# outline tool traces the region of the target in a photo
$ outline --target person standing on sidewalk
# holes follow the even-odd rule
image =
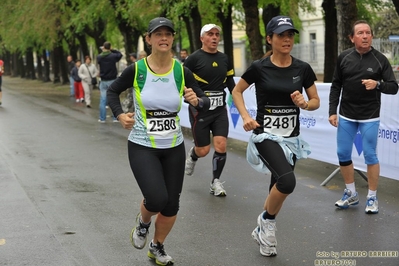
[[[68,55],[67,58],[68,65],[69,77],[69,83],[70,91],[69,96],[71,97],[75,96],[75,81],[72,76],[72,70],[75,66],[75,62],[73,60],[72,55]]]
[[[82,80],[79,75],[79,70],[81,67],[81,62],[80,60],[76,60],[75,67],[72,69],[71,74],[71,75],[74,80],[74,93],[77,104],[79,102],[84,102],[84,93],[82,84]]]
[[[75,82],[72,76],[72,70],[75,66],[75,62],[73,60],[72,56],[70,55],[67,56],[68,69],[69,73],[70,89],[70,97],[73,97],[75,93],[75,89],[74,82]]]
[[[310,146],[300,137],[300,124],[299,119],[300,109],[310,111],[319,109],[320,101],[315,84],[316,76],[309,64],[291,56],[291,52],[293,48],[295,33],[299,32],[294,27],[292,19],[285,16],[275,16],[268,22],[266,30],[267,34],[266,41],[272,48],[271,53],[267,53],[264,58],[253,62],[241,77],[233,91],[233,100],[242,118],[245,131],[254,130],[248,142],[247,153],[247,159],[251,166],[263,174],[271,172],[271,180],[269,188],[269,193],[264,204],[264,211],[257,217],[257,226],[252,233],[252,237],[260,246],[260,253],[264,256],[277,256],[277,242],[275,234],[276,228],[276,218],[287,196],[293,192],[296,185],[296,178],[294,172],[295,163],[297,159],[306,158],[310,152]],[[257,111],[255,119],[251,117],[247,110],[244,102],[243,93],[251,84],[255,84],[256,91]],[[304,90],[308,98],[308,102],[303,95]]]
[[[122,102],[122,107],[124,112],[127,113],[130,111],[134,112],[133,105],[133,87],[130,87],[126,92],[126,96],[124,100]],[[129,55],[131,63],[132,64],[133,64],[137,61],[137,57],[136,53],[130,53]]]
[[[188,57],[189,56],[188,51],[187,49],[182,49],[180,52],[180,61],[183,65],[185,61]]]
[[[226,162],[227,140],[229,125],[226,104],[226,95],[225,88],[227,87],[231,92],[235,85],[234,78],[234,69],[227,55],[217,50],[220,39],[221,28],[214,24],[207,24],[202,27],[200,34],[200,38],[202,43],[202,48],[196,51],[184,60],[184,66],[188,68],[193,72],[195,77],[201,88],[210,99],[212,105],[207,112],[200,113],[195,108],[189,107],[189,117],[195,146],[190,149],[186,160],[185,173],[190,176],[193,174],[195,165],[198,159],[205,156],[210,152],[211,144],[210,132],[212,132],[214,149],[215,149],[212,161],[212,169],[213,175],[210,184],[210,193],[216,196],[226,196],[226,192],[220,179],[223,170]]]
[[[117,50],[111,48],[111,42],[105,42],[102,48],[102,53],[97,56],[97,61],[99,65],[100,71],[100,77],[101,81],[99,86],[100,92],[100,106],[99,104],[100,113],[98,122],[105,123],[106,119],[107,92],[110,85],[114,82],[117,77],[118,73],[116,63],[119,62],[122,57],[122,53]],[[118,122],[117,121],[114,117],[114,122]]]
[[[337,128],[337,153],[341,172],[346,186],[342,198],[336,202],[335,206],[341,209],[345,209],[352,205],[358,205],[359,197],[355,187],[354,176],[354,167],[352,159],[353,142],[359,130],[361,135],[365,162],[367,166],[368,188],[368,194],[366,200],[365,212],[369,214],[375,214],[379,211],[377,195],[378,182],[380,171],[380,166],[377,154],[377,143],[380,121],[381,93],[394,94],[398,93],[398,84],[389,61],[384,55],[372,47],[373,32],[368,22],[361,20],[354,23],[350,37],[353,47],[342,52],[338,58],[331,87],[329,101],[329,123]],[[339,105],[339,116],[336,112]]]
[[[131,129],[128,139],[128,155],[131,169],[143,195],[143,199],[140,205],[140,212],[136,218],[136,224],[131,233],[131,242],[136,249],[143,249],[146,244],[152,217],[155,216],[155,230],[153,238],[149,245],[148,257],[155,260],[157,265],[170,265],[174,263],[172,257],[167,254],[164,249],[164,241],[169,234],[176,220],[178,211],[184,176],[185,151],[184,140],[178,114],[181,108],[182,98],[197,110],[206,110],[209,106],[209,100],[198,86],[191,71],[170,56],[175,34],[173,23],[168,19],[159,17],[150,21],[145,41],[152,48],[152,53],[147,57],[142,59],[127,67],[120,76],[110,87],[108,91],[108,99],[109,107],[125,129]],[[133,85],[134,97],[135,113],[124,113],[121,104],[119,95]]]
[[[89,56],[85,56],[85,64],[83,64],[79,69],[79,73],[78,71],[79,76],[82,80],[82,84],[84,92],[84,97],[86,105],[87,108],[91,108],[91,96],[93,88],[92,79],[93,78],[97,78],[98,72],[98,71],[95,65],[91,63],[91,57]]]

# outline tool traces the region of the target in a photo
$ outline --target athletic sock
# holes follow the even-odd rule
[[[196,155],[195,150],[195,146],[192,150],[191,155],[190,155],[193,161],[196,161],[200,158]]]
[[[346,184],[346,188],[350,190],[352,192],[352,196],[357,193],[356,192],[355,184],[354,182],[352,183]]]
[[[151,221],[147,223],[144,223],[141,216],[140,215],[139,222],[141,227],[145,227],[146,228],[150,227],[151,223]]]
[[[215,151],[213,155],[213,180],[216,179],[220,179],[221,174],[225,165],[226,159],[226,153],[219,153]]]
[[[272,215],[270,214],[266,211],[264,211],[262,216],[264,220],[265,219],[274,220],[276,216],[277,215]]]
[[[377,190],[374,191],[369,189],[368,192],[368,196],[367,197],[377,196]]]

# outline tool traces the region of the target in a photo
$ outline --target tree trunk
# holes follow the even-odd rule
[[[24,61],[21,53],[18,52],[17,55],[17,66],[20,77],[20,78],[24,78],[26,77],[26,73],[25,68]]]
[[[19,75],[18,60],[18,54],[19,53],[15,52],[10,56],[12,57],[11,60],[11,67],[12,65],[11,72],[11,76],[13,77],[17,77]]]
[[[280,15],[281,11],[280,10],[280,6],[275,6],[272,4],[268,4],[263,7],[262,18],[264,25],[266,30],[267,23],[274,17]]]
[[[4,55],[3,53],[4,59],[3,58],[4,64],[5,71],[4,74],[7,75],[11,75],[12,71],[11,65],[12,67],[11,60],[11,56],[10,52],[6,50],[5,53]]]
[[[126,23],[121,23],[118,25],[124,41],[124,47],[126,54],[126,59],[129,63],[129,64],[133,62],[131,62],[129,54],[133,52],[137,52],[137,48],[139,37],[142,35],[138,31]]]
[[[337,35],[338,37],[337,28],[337,14],[335,6],[335,0],[323,0],[322,6],[324,13],[325,28],[329,31],[325,30],[324,53],[325,54],[324,65],[324,77],[323,82],[332,82],[333,75],[338,55],[338,40]]]
[[[399,15],[399,0],[392,0],[393,4],[394,4],[396,13]]]
[[[53,50],[50,55],[51,65],[52,66],[53,82],[54,84],[59,83],[61,82],[60,75],[60,66],[58,61],[60,60],[62,54],[60,53],[60,49],[62,49],[58,44],[57,46],[53,48]]]
[[[105,28],[106,26],[106,22],[103,20],[101,19],[100,18],[96,24],[96,27],[93,29],[91,29],[87,27],[85,28],[84,32],[95,40],[96,50],[97,48],[98,53],[101,53],[102,51],[100,48],[104,43],[106,40],[103,34],[106,30]],[[79,41],[81,40],[80,38]]]
[[[89,55],[90,55],[89,48],[87,43],[86,36],[85,34],[79,33],[81,34],[77,34],[76,37],[78,39],[80,47],[81,54],[78,55],[76,59],[78,59],[82,61],[82,64],[85,63],[84,60],[84,56]]]
[[[132,25],[134,25],[134,23],[133,23],[127,19],[125,19],[122,13],[118,12],[116,15],[116,20],[118,24],[119,31],[120,31],[123,37],[124,43],[124,47],[126,54],[126,59],[130,65],[132,63],[129,54],[135,51],[137,52],[137,47],[139,38],[141,35],[140,31],[135,29]],[[115,10],[118,10],[116,1],[112,0],[111,3]]]
[[[75,40],[76,34],[72,39],[68,41],[68,49],[69,47],[68,55],[70,55],[72,56],[72,60],[75,61],[78,57],[79,50],[80,46],[75,44]]]
[[[268,22],[274,17],[280,15],[280,8],[279,6],[275,6],[272,4],[268,4],[263,7],[262,20],[264,24],[265,29],[266,29]],[[266,53],[270,48],[271,50],[271,46],[270,45],[266,45]],[[266,34],[268,34],[267,32]]]
[[[34,66],[33,53],[32,48],[29,48],[26,53],[26,78],[34,80],[35,79],[36,79],[35,67]]]
[[[349,37],[351,33],[353,24],[357,19],[357,11],[356,0],[335,0],[337,13],[337,17],[338,47],[338,54],[345,50],[349,48],[354,47],[350,40]]]
[[[217,14],[217,16],[221,22],[222,29],[224,53],[227,55],[234,69],[234,47],[232,33],[233,26],[232,17],[232,5],[228,5],[227,10],[220,10]]]
[[[251,52],[251,56],[252,60],[260,59],[263,55],[263,46],[262,37],[260,33],[259,24],[258,0],[242,0],[242,4],[245,13],[246,31],[249,41],[249,47]]]
[[[60,56],[58,62],[59,63],[61,80],[63,85],[65,84],[69,84],[69,77],[68,64],[66,58],[66,56],[63,49],[61,47],[59,52],[60,54]]]
[[[184,16],[183,19],[186,25],[187,30],[190,42],[190,53],[194,52],[202,47],[202,43],[200,39],[200,33],[202,26],[202,21],[200,13],[198,9],[198,8],[197,4],[196,6],[191,8],[191,11],[189,16]]]
[[[36,51],[36,55],[37,69],[37,77],[39,80],[43,80],[43,67],[41,57],[39,53],[37,52]]]
[[[50,68],[49,53],[45,50],[43,50],[42,57],[43,57],[44,65],[44,71],[43,82],[47,82],[51,81],[50,76]]]

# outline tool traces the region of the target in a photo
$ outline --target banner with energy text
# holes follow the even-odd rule
[[[336,151],[336,128],[329,124],[328,117],[330,83],[316,83],[316,85],[320,99],[320,108],[314,111],[309,111],[301,110],[300,116],[301,136],[311,145],[311,151],[310,158],[339,166]],[[386,177],[399,180],[399,144],[398,140],[399,136],[399,94],[395,95],[390,95],[382,94],[382,101],[380,119],[381,119],[378,140],[378,155],[381,170],[380,175]],[[246,132],[243,128],[242,120],[235,106],[230,94],[227,90],[227,105],[229,120],[229,138],[240,140],[247,142],[252,132]],[[363,149],[359,132],[353,144],[352,158],[355,168],[358,170],[366,172],[366,166],[364,162]],[[256,107],[255,86],[251,85],[243,94],[247,110],[254,119],[256,115]],[[182,127],[190,127],[188,115],[188,105],[184,103],[179,114]]]

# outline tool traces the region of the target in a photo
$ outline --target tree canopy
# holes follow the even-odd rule
[[[177,31],[175,44],[178,49],[185,48],[192,52],[201,46],[199,35],[202,24],[213,23],[221,25],[223,33],[224,52],[233,59],[233,45],[232,34],[233,24],[237,25],[246,31],[249,49],[248,57],[252,60],[259,58],[264,54],[265,40],[265,26],[272,17],[279,14],[284,14],[292,17],[297,27],[301,29],[301,24],[297,14],[300,9],[306,12],[314,12],[315,8],[310,0],[200,0],[196,1],[186,0],[82,0],[3,0],[0,6],[0,54],[9,53],[19,55],[15,58],[20,58],[27,53],[35,52],[42,57],[49,51],[51,55],[65,57],[65,54],[80,55],[86,55],[92,52],[99,53],[99,47],[107,40],[111,41],[114,47],[123,48],[127,53],[137,51],[138,39],[145,34],[148,21],[157,16],[165,16],[174,21]],[[350,22],[356,18],[364,18],[376,25],[378,32],[381,36],[387,36],[388,19],[382,19],[370,10],[379,11],[384,17],[395,18],[397,24],[389,23],[393,31],[399,25],[397,15],[384,9],[389,4],[392,10],[392,3],[399,7],[399,1],[365,0],[350,8],[341,7],[346,3],[356,3],[356,1],[330,0],[324,0],[322,4],[331,3],[329,11],[338,10],[337,18],[348,18]],[[342,25],[338,23],[338,29],[340,40],[346,40],[349,25],[345,19]],[[65,79],[65,74],[61,73],[61,79]],[[95,47],[95,51],[90,51],[90,47]],[[64,71],[60,64],[60,72]]]

